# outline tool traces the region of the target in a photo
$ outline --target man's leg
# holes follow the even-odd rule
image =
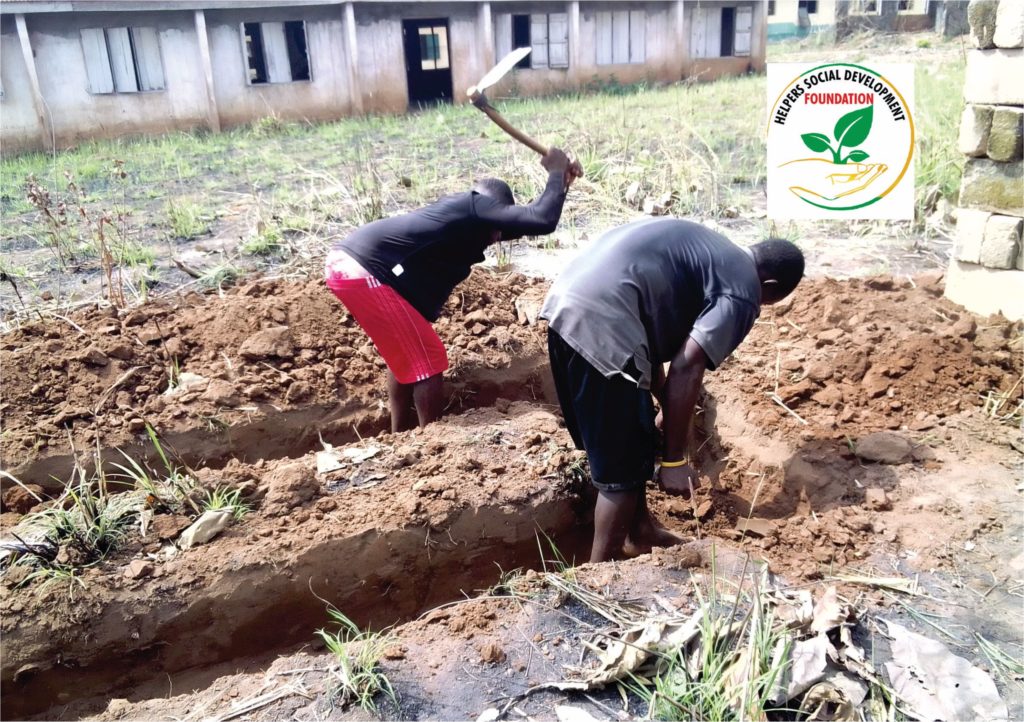
[[[423,427],[440,418],[443,408],[443,377],[440,373],[432,376],[423,381],[417,382],[412,385],[412,395],[419,426]]]
[[[393,433],[408,430],[414,428],[417,422],[417,415],[414,409],[414,400],[415,384],[401,384],[389,370],[388,375],[389,404],[391,416],[391,429]]]
[[[599,491],[594,514],[594,536],[590,561],[595,562],[608,561],[622,556],[625,541],[636,513],[637,503],[642,503],[643,489],[613,492]]]
[[[683,543],[684,539],[661,526],[650,512],[646,502],[646,491],[642,489],[623,548],[626,556],[634,556],[650,552],[653,547],[665,547]]]

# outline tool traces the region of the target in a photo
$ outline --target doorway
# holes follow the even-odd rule
[[[442,102],[451,102],[453,97],[449,47],[448,20],[444,18],[403,20],[403,33],[406,63],[409,100],[410,107],[421,107]]]

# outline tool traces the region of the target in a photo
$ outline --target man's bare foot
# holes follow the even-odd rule
[[[661,526],[652,520],[648,523],[642,524],[639,529],[631,530],[623,545],[623,554],[627,557],[633,557],[648,553],[655,547],[668,547],[683,543],[685,539]]]

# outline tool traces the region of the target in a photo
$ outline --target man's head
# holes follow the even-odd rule
[[[761,282],[762,304],[771,304],[779,302],[793,291],[803,276],[805,263],[803,254],[795,244],[787,240],[771,238],[750,246]]]
[[[515,205],[514,197],[510,187],[506,182],[496,178],[484,178],[477,181],[472,190],[475,192],[488,197],[503,205]],[[489,241],[491,244],[500,242],[503,237],[500,231],[495,230],[491,232],[491,237]]]
[[[497,178],[484,178],[477,181],[473,187],[473,191],[489,197],[496,201],[505,205],[514,205],[515,201],[511,189],[507,183]]]

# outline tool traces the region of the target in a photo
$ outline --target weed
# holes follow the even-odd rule
[[[38,183],[34,175],[30,175],[26,182],[26,196],[29,202],[39,213],[44,225],[47,243],[62,269],[66,270],[76,259],[78,240],[76,228],[71,221],[74,216],[69,216],[69,206],[64,198],[53,198],[49,190]]]
[[[210,229],[210,220],[204,209],[198,203],[185,199],[174,199],[168,202],[166,213],[173,237],[183,240],[190,240],[208,233]]]
[[[256,120],[250,126],[253,136],[260,138],[265,138],[279,134],[287,128],[288,124],[277,115],[273,113]]]
[[[130,483],[132,489],[144,492],[146,496],[145,504],[152,508],[162,508],[169,511],[198,514],[201,510],[192,497],[197,485],[195,478],[189,471],[171,462],[152,427],[147,425],[145,430],[164,468],[164,472],[157,472],[133,459],[122,451],[126,464],[111,464],[121,472],[117,477]]]
[[[697,649],[691,657],[681,649],[670,656],[653,679],[646,681],[635,677],[627,687],[648,703],[650,717],[661,719],[722,720],[769,719],[781,714],[791,717],[794,711],[781,709],[770,702],[777,681],[785,671],[791,642],[775,619],[768,604],[756,592],[749,600],[749,610],[740,622],[735,619],[739,596],[731,610],[723,610],[713,601],[717,594],[713,588],[706,601],[698,588],[697,594],[701,604]]]
[[[243,271],[238,267],[228,264],[220,264],[206,270],[198,280],[199,284],[205,288],[220,289],[234,285],[242,275]]]
[[[552,571],[557,574],[565,576],[571,576],[574,570],[574,564],[568,561],[558,548],[553,540],[542,530],[538,530],[536,537],[542,567],[545,572]],[[550,551],[551,557],[546,556],[544,550],[544,546],[541,542],[542,535]]]
[[[916,154],[915,205],[915,222],[922,224],[926,216],[933,211],[938,199],[945,198],[955,204],[963,169],[963,160],[955,141],[963,104],[961,94],[950,89],[962,87],[964,80],[965,64],[962,58],[958,57],[930,72],[919,66],[915,75],[915,82],[918,129]]]
[[[75,569],[91,565],[105,558],[123,542],[130,522],[137,514],[138,508],[118,495],[108,495],[102,473],[95,479],[89,479],[80,467],[76,472],[79,480],[70,485],[63,496],[44,509],[26,515],[22,522],[25,527],[38,530],[43,541],[36,543],[24,543],[19,548],[16,563],[33,567],[35,572],[28,575],[27,579],[45,578],[53,581],[69,578]]]
[[[246,514],[251,511],[251,507],[241,500],[241,490],[219,487],[212,491],[207,490],[205,499],[202,503],[202,511],[229,510],[233,517],[237,521],[242,520]]]
[[[377,713],[375,697],[380,693],[397,706],[397,699],[391,683],[386,674],[380,670],[379,664],[386,650],[394,641],[389,633],[362,632],[356,624],[337,609],[329,606],[328,614],[338,628],[334,633],[320,628],[316,633],[324,642],[331,653],[336,657],[339,666],[331,671],[336,685],[332,696],[343,704],[357,703],[365,712]]]
[[[261,221],[257,227],[257,232],[239,246],[240,252],[250,255],[266,256],[281,252],[282,248],[282,234],[280,226],[275,222],[265,223]]]
[[[166,391],[172,391],[180,385],[181,375],[181,371],[180,364],[177,357],[171,357],[168,363],[167,368],[168,386]]]
[[[926,38],[919,38],[916,42],[916,46],[923,49],[925,48],[929,48],[933,45],[930,40]]]

